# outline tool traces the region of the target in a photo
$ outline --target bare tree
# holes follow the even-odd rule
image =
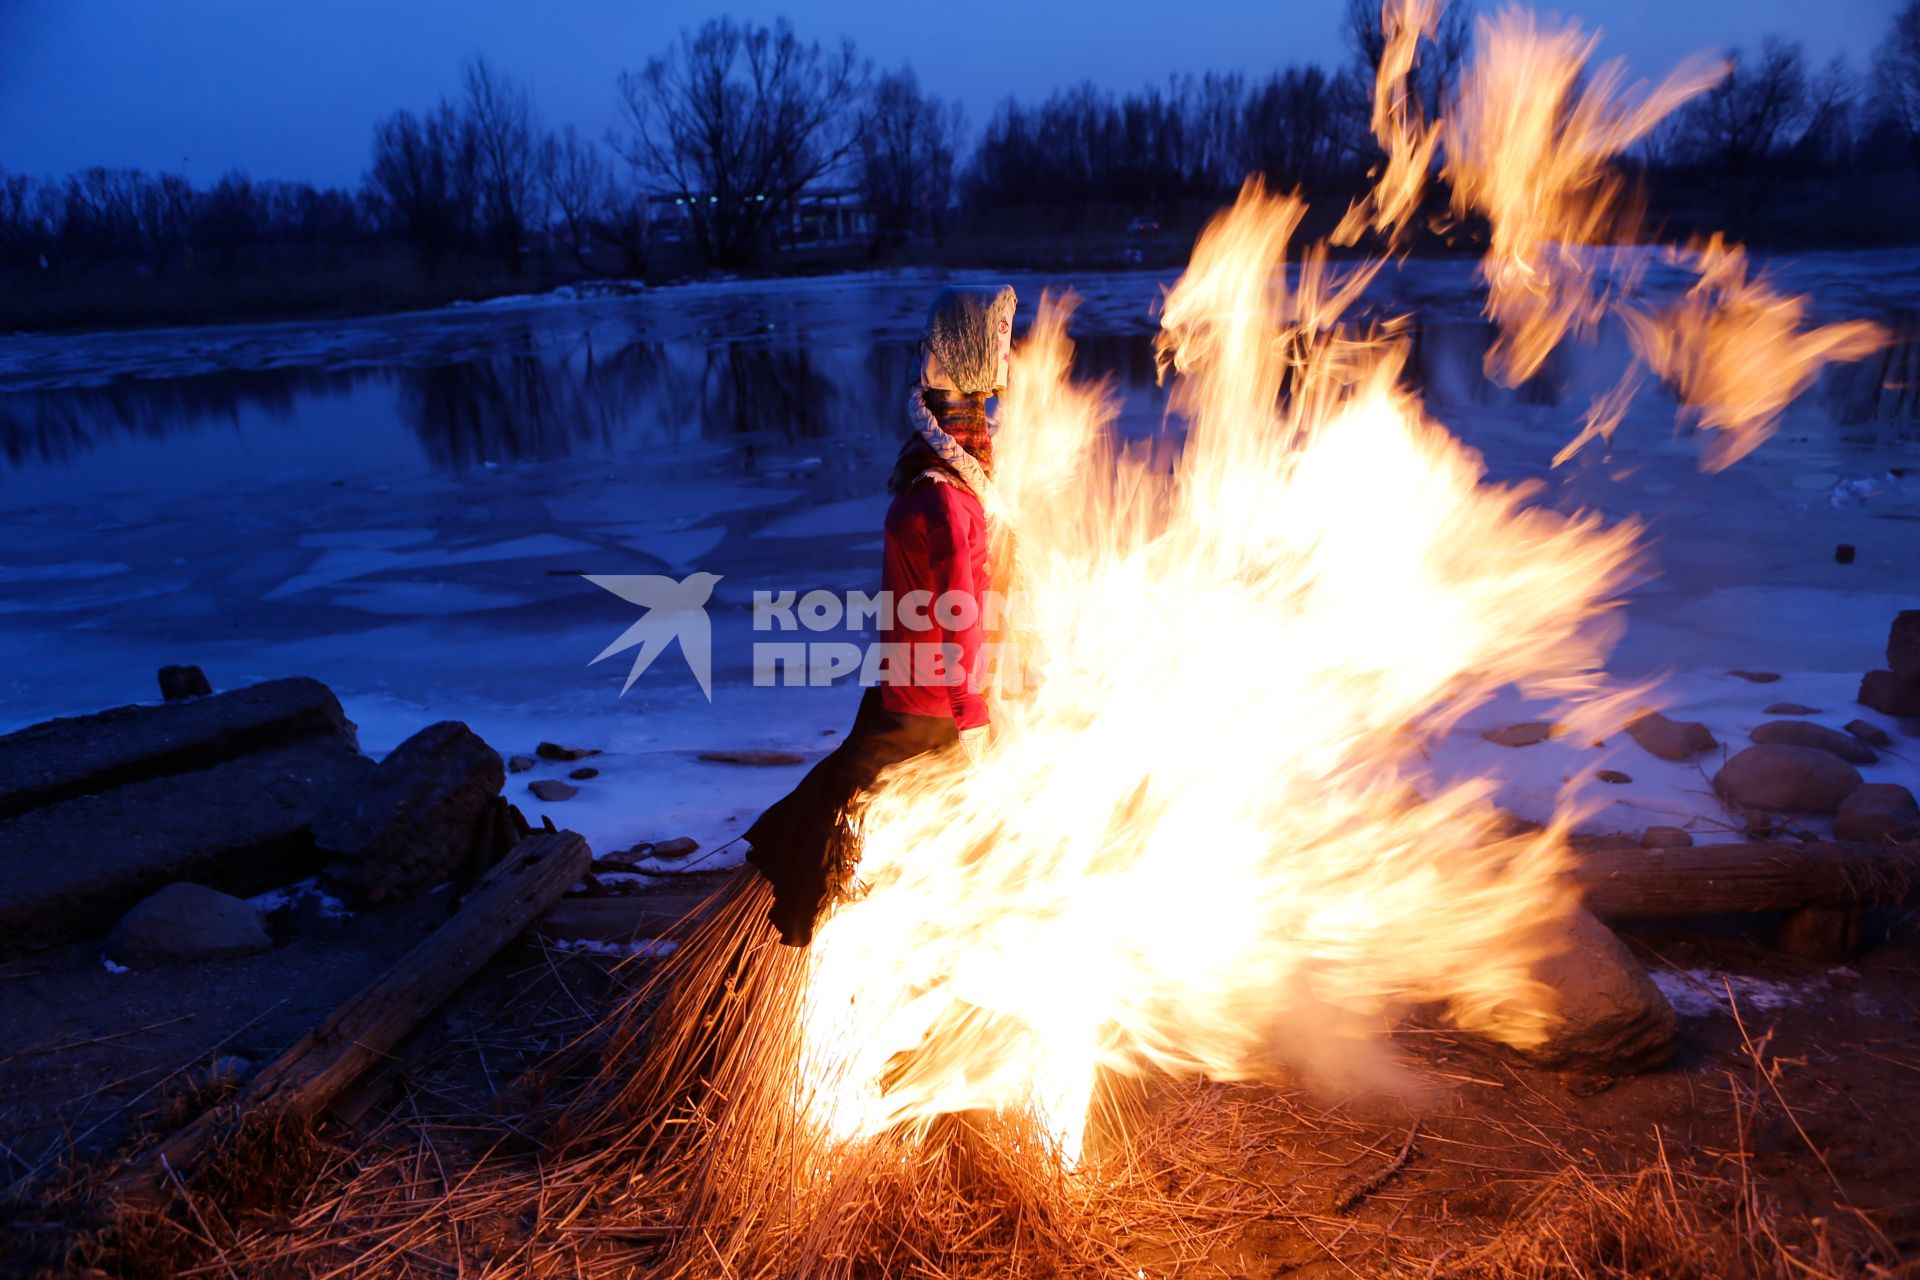
[[[1186,122],[1186,141],[1194,178],[1201,188],[1224,193],[1235,189],[1248,173],[1243,142],[1246,83],[1238,73],[1207,73],[1196,80],[1190,76],[1179,82],[1179,93]]]
[[[18,266],[37,265],[51,245],[52,234],[51,209],[45,188],[27,175],[0,172],[0,263]]]
[[[988,121],[967,174],[968,201],[985,211],[1037,205],[1058,214],[1091,206],[1114,206],[1133,211],[1168,208],[1190,199],[1215,199],[1240,178],[1244,83],[1237,77],[1210,77],[1199,83],[1177,78],[1165,89],[1155,86],[1118,97],[1088,82],[1056,93],[1035,107],[1005,101]]]
[[[599,216],[600,224],[609,238],[622,250],[625,270],[631,275],[641,275],[646,271],[649,236],[649,208],[646,193],[633,185],[619,183],[610,177],[603,187]]]
[[[1836,54],[1822,71],[1812,76],[1808,81],[1806,110],[1799,137],[1794,145],[1794,158],[1801,169],[1829,173],[1850,162],[1860,131],[1862,83],[1849,67],[1843,55]]]
[[[1914,149],[1912,154],[1920,159],[1920,0],[1909,0],[1895,18],[1892,29],[1877,54],[1874,69],[1874,85],[1879,107],[1888,122],[1894,125]]]
[[[776,219],[796,201],[802,189],[839,165],[857,146],[860,117],[854,109],[865,88],[868,71],[848,41],[832,52],[800,41],[783,20],[770,29],[741,26],[728,19],[714,19],[694,32],[683,32],[677,45],[638,74],[621,73],[619,89],[624,131],[616,134],[615,145],[646,180],[664,186],[689,209],[696,239],[710,260],[727,265],[743,264],[762,248]]]
[[[1411,76],[1411,89],[1426,119],[1436,119],[1458,80],[1471,49],[1476,10],[1470,0],[1456,0],[1442,8],[1436,30],[1430,40],[1424,43]],[[1347,0],[1346,33],[1349,43],[1369,77],[1369,87],[1380,66],[1387,45],[1384,21],[1385,4],[1392,0]]]
[[[548,195],[565,224],[576,261],[584,270],[588,266],[584,255],[592,237],[594,219],[606,202],[607,167],[597,146],[579,136],[574,126],[568,123],[557,135],[549,135],[544,144],[542,166]]]
[[[1244,170],[1264,173],[1275,188],[1301,187],[1309,191],[1323,191],[1352,178],[1361,158],[1370,153],[1373,139],[1365,127],[1366,93],[1355,76],[1337,77],[1312,64],[1302,67],[1291,67],[1253,86],[1243,106],[1240,158]]]
[[[1799,143],[1818,116],[1800,44],[1768,36],[1757,57],[1749,58],[1737,49],[1728,51],[1728,74],[1716,87],[1690,102],[1681,112],[1671,139],[1675,161],[1700,168],[1718,180],[1726,196],[1728,221],[1740,224],[1765,205],[1779,184],[1787,151]]]
[[[386,223],[410,241],[431,269],[449,250],[464,242],[472,227],[474,158],[471,138],[450,106],[444,104],[422,119],[403,109],[375,125],[372,164],[364,184],[370,201]]]
[[[182,177],[171,175],[150,175],[136,169],[112,169],[95,166],[69,177],[59,193],[59,246],[67,256],[85,261],[141,260],[155,265],[190,242],[195,193]]]
[[[869,96],[860,133],[858,170],[862,189],[875,218],[877,239],[900,244],[919,225],[938,233],[952,196],[953,166],[964,126],[963,108],[922,93],[910,67],[880,77]]]
[[[468,63],[464,70],[464,97],[461,118],[471,140],[480,226],[509,271],[516,274],[521,270],[527,231],[545,218],[544,189],[541,180],[541,155],[528,94],[483,58]]]

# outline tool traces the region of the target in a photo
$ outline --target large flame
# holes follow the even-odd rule
[[[917,759],[886,777],[860,811],[859,892],[822,923],[806,965],[800,1112],[824,1138],[849,1139],[923,1125],[946,1113],[998,1109],[1032,1116],[1073,1155],[1103,1072],[1163,1071],[1233,1078],[1378,1066],[1365,1050],[1396,1010],[1436,1003],[1458,1024],[1518,1045],[1539,1041],[1554,1017],[1549,993],[1529,976],[1569,904],[1559,878],[1565,817],[1534,835],[1500,835],[1487,778],[1440,786],[1425,774],[1421,745],[1507,685],[1556,702],[1568,732],[1615,722],[1620,706],[1598,678],[1614,632],[1613,601],[1635,560],[1637,528],[1548,508],[1535,487],[1491,485],[1476,454],[1429,420],[1400,382],[1404,345],[1390,328],[1363,333],[1340,319],[1379,264],[1335,272],[1320,247],[1285,261],[1304,206],[1251,184],[1199,240],[1187,273],[1165,298],[1160,349],[1185,447],[1172,452],[1117,443],[1108,391],[1070,381],[1069,300],[1045,299],[1002,404],[996,523],[1018,534],[1016,669],[1039,678],[994,683],[992,748],[971,768],[955,754]],[[1397,230],[1444,139],[1456,207],[1490,219],[1489,308],[1507,332],[1494,364],[1517,380],[1607,304],[1577,248],[1625,234],[1622,190],[1605,161],[1710,78],[1694,67],[1621,107],[1618,71],[1584,75],[1590,40],[1510,15],[1489,26],[1447,121],[1420,122],[1403,84],[1439,9],[1429,0],[1390,0],[1377,122],[1392,157],[1364,220]],[[1803,332],[1801,310],[1755,288],[1737,258],[1717,248],[1702,259],[1703,286],[1668,313],[1632,309],[1636,349],[1725,440],[1708,465],[1744,449],[1826,360],[1863,355],[1864,329]]]
[[[1283,255],[1302,206],[1253,187],[1202,236],[1187,274],[1164,302],[1162,349],[1188,439],[1173,469],[1113,444],[1105,394],[1067,383],[1066,305],[1045,301],[1002,412],[1003,519],[1019,530],[1020,620],[1040,682],[1030,695],[995,698],[993,748],[978,767],[927,757],[894,774],[863,809],[863,896],[837,910],[816,936],[808,1013],[810,1113],[842,1137],[979,1108],[1031,1108],[1074,1150],[1100,1068],[1247,1077],[1286,1063],[1311,1069],[1350,1068],[1386,1013],[1416,1002],[1445,1002],[1457,1022],[1519,1044],[1539,1039],[1552,1011],[1528,972],[1559,909],[1557,832],[1497,840],[1485,781],[1434,789],[1425,803],[1409,803],[1423,741],[1509,683],[1587,706],[1609,634],[1604,616],[1633,554],[1635,531],[1534,506],[1531,489],[1486,485],[1478,456],[1429,423],[1399,384],[1400,348],[1342,333],[1332,322],[1365,275],[1336,280],[1315,256],[1290,288]]]

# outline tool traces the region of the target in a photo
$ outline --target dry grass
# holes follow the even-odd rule
[[[829,1149],[793,1123],[790,1020],[803,954],[761,943],[765,892],[745,873],[668,963],[645,969],[609,1020],[593,1016],[604,1005],[573,990],[550,952],[513,985],[530,991],[520,1039],[468,1037],[407,1077],[375,1128],[366,1134],[282,1135],[235,1147],[191,1188],[175,1183],[170,1206],[69,1251],[61,1271],[133,1276],[367,1278],[612,1277],[866,1277],[1245,1276],[1293,1273],[1507,1280],[1616,1276],[1665,1280],[1819,1280],[1894,1275],[1897,1250],[1862,1217],[1787,1211],[1753,1174],[1744,1136],[1760,1113],[1779,1126],[1791,1120],[1765,1040],[1748,1042],[1749,1071],[1727,1076],[1742,1139],[1736,1150],[1670,1159],[1665,1145],[1634,1167],[1613,1170],[1568,1148],[1577,1123],[1514,1074],[1515,1106],[1490,1115],[1418,1118],[1396,1106],[1323,1104],[1287,1088],[1188,1081],[1109,1087],[1082,1167],[1065,1171],[1015,1120],[953,1116],[929,1131]],[[1513,1190],[1476,1215],[1461,1191],[1477,1186]],[[481,1106],[454,1069],[484,1074]]]
[[[1750,1182],[1694,1172],[1680,1174],[1663,1158],[1657,1165],[1607,1180],[1570,1169],[1548,1180],[1515,1219],[1493,1239],[1456,1258],[1436,1259],[1434,1274],[1467,1280],[1591,1280],[1607,1278],[1642,1280],[1842,1280],[1846,1277],[1907,1274],[1892,1267],[1892,1250],[1865,1219],[1810,1220],[1789,1215]]]

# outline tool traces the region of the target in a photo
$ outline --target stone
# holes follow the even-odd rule
[[[1729,674],[1752,683],[1761,684],[1767,684],[1777,682],[1782,678],[1780,673],[1751,671],[1736,669],[1729,671]]]
[[[536,754],[542,759],[558,762],[569,762],[600,754],[597,749],[568,747],[544,741],[536,746]]]
[[[445,720],[420,730],[380,761],[364,785],[322,814],[313,825],[316,843],[329,857],[325,875],[338,892],[370,902],[442,882],[468,865],[482,821],[488,818],[490,801],[504,785],[504,766],[499,754],[463,723]]]
[[[1659,1066],[1673,1057],[1677,1041],[1677,1018],[1669,1002],[1615,934],[1583,907],[1575,907],[1566,919],[1554,926],[1558,935],[1544,940],[1554,951],[1535,963],[1531,976],[1554,990],[1556,1020],[1543,1044],[1520,1050],[1520,1056],[1536,1065],[1552,1069],[1625,1075]]]
[[[529,771],[536,767],[537,761],[535,757],[522,754],[518,754],[508,757],[507,766],[510,772],[515,774]]]
[[[678,837],[654,843],[651,850],[651,857],[667,859],[676,859],[688,856],[699,848],[698,842],[690,837]]]
[[[1809,707],[1802,704],[1791,702],[1779,702],[1770,705],[1763,709],[1763,714],[1790,716],[1806,716],[1820,713],[1820,709]]]
[[[1613,785],[1623,785],[1630,784],[1633,780],[1630,775],[1616,770],[1598,770],[1595,775],[1599,781]]]
[[[1705,725],[1700,723],[1675,721],[1657,712],[1648,712],[1637,717],[1626,725],[1626,731],[1639,746],[1661,759],[1678,762],[1688,760],[1720,745]]]
[[[627,849],[614,851],[601,856],[598,860],[621,868],[628,868],[652,856],[653,844],[646,842],[642,842]]]
[[[1856,697],[1857,702],[1881,713],[1898,717],[1920,716],[1920,678],[1905,678],[1889,670],[1870,671],[1864,676]]]
[[[137,904],[121,918],[107,938],[104,953],[113,962],[132,968],[150,968],[170,963],[231,959],[264,951],[272,947],[259,912],[251,903],[202,885],[182,882],[169,885]]]
[[[329,743],[357,751],[355,731],[332,692],[322,682],[292,677],[192,700],[155,706],[127,706],[82,716],[50,720],[0,737],[0,818],[145,779],[200,770],[256,752],[301,742]]]
[[[806,757],[795,752],[763,749],[730,749],[699,752],[698,760],[752,766],[781,766],[806,764]]]
[[[322,866],[310,832],[316,813],[365,779],[373,763],[338,740],[290,745],[224,762],[202,770],[148,779],[42,807],[0,823],[0,955],[103,934],[125,910],[171,882],[190,881],[230,893],[249,896],[312,874]]]
[[[1745,808],[1779,811],[1831,813],[1861,784],[1860,775],[1849,763],[1826,751],[1797,745],[1763,744],[1748,747],[1733,755],[1714,777],[1714,787],[1727,802]]]
[[[1838,805],[1835,822],[1835,838],[1840,841],[1879,844],[1897,838],[1920,824],[1920,806],[1906,787],[1891,783],[1867,783],[1858,788]]]
[[[1909,681],[1920,681],[1920,609],[1902,611],[1891,625],[1887,649],[1888,667],[1895,674]]]
[[[205,674],[197,665],[166,665],[158,670],[158,682],[163,699],[168,702],[173,702],[211,695],[213,690]]]
[[[1497,728],[1485,730],[1480,734],[1484,739],[1506,747],[1518,748],[1537,744],[1555,736],[1562,727],[1552,722],[1524,722]]]
[[[568,776],[572,779],[579,780],[590,780],[599,776],[599,770],[591,767],[583,767],[570,771]]]
[[[548,802],[561,802],[572,798],[578,794],[578,788],[557,779],[540,779],[529,784],[529,791],[539,799]]]
[[[1880,727],[1862,719],[1857,719],[1847,723],[1844,727],[1846,731],[1861,741],[1875,747],[1888,747],[1892,745],[1892,738]]]
[[[1852,764],[1873,764],[1880,758],[1875,751],[1853,736],[1825,726],[1799,720],[1779,720],[1764,723],[1754,728],[1749,735],[1751,741],[1762,744],[1775,744],[1804,747],[1825,751]]]
[[[1650,849],[1675,848],[1687,848],[1693,845],[1694,841],[1690,833],[1681,828],[1669,826],[1651,826],[1643,832],[1640,842],[1640,847]]]

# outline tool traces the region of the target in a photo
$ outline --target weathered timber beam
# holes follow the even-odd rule
[[[1603,850],[1575,853],[1569,871],[1590,910],[1604,919],[1655,918],[1715,914],[1745,914],[1822,907],[1908,906],[1920,904],[1920,844],[1875,846],[1827,842],[1793,843],[1702,844],[1687,848]]]

